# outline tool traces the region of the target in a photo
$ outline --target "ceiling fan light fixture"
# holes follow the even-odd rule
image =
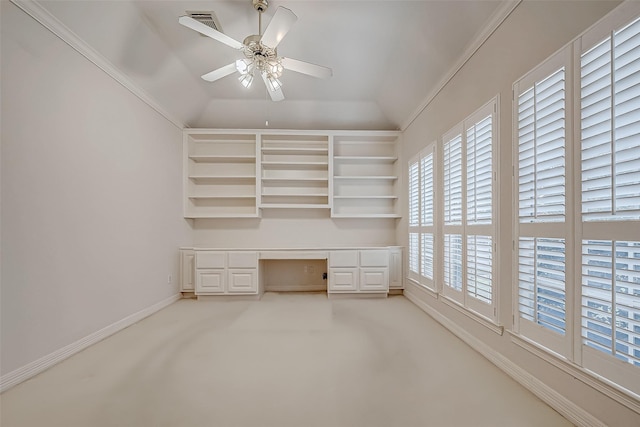
[[[277,79],[277,78],[281,77],[284,70],[283,66],[279,60],[273,60],[275,61],[270,61],[267,65],[267,70],[269,74]]]
[[[253,81],[253,74],[249,73],[245,74],[243,74],[239,76],[239,80],[242,85],[243,86],[248,89],[251,85]]]
[[[282,84],[280,80],[276,77],[275,76],[268,73],[266,73],[266,80],[268,88],[270,91],[274,92],[281,88]]]
[[[251,62],[246,60],[240,59],[235,61],[236,70],[242,75],[249,74],[250,72],[250,68]]]

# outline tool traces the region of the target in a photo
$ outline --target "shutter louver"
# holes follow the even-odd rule
[[[581,119],[582,141],[582,212],[584,221],[640,219],[640,21],[639,19],[581,55]]]
[[[444,145],[444,222],[446,225],[461,224],[462,218],[462,135],[459,134]]]
[[[518,97],[519,210],[520,222],[563,222],[565,216],[565,72],[564,67],[538,83]]]
[[[421,265],[421,275],[426,278],[433,280],[433,253],[434,235],[431,233],[421,233],[421,256],[422,260]]]
[[[491,236],[471,235],[467,237],[467,292],[470,296],[480,300],[488,304],[492,303],[492,240]]]
[[[467,217],[467,224],[491,224],[492,220],[492,117],[489,116],[475,124],[467,130]]]
[[[444,284],[458,291],[462,291],[462,257],[463,253],[462,248],[462,236],[459,234],[444,234]]]
[[[409,270],[417,274],[419,273],[419,233],[409,233]]]
[[[640,367],[640,242],[584,240],[582,246],[582,335],[584,344],[588,346],[612,355],[619,359]]]
[[[518,262],[519,292],[519,311],[521,317],[562,335],[565,335],[565,243],[564,239],[534,238],[520,237],[519,242]]]
[[[421,159],[420,173],[421,181],[421,226],[433,226],[433,155],[432,153]]]
[[[419,226],[419,165],[416,161],[416,163],[412,163],[409,167],[409,226]]]

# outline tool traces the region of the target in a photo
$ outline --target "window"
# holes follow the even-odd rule
[[[434,219],[434,154],[435,143],[420,153],[420,189],[421,203],[420,207],[421,243],[421,263],[420,280],[422,284],[435,291],[434,268],[434,240],[435,236]]]
[[[580,237],[581,267],[581,295],[580,308],[582,347],[580,357],[584,366],[640,394],[640,221],[640,113],[640,18],[607,34],[583,41],[580,59],[580,133],[581,155],[579,176],[582,184],[580,193],[581,217]]]
[[[419,187],[419,159],[410,160],[408,177],[409,187],[409,231],[410,229],[408,255],[409,263],[409,271],[408,275],[410,279],[416,280],[419,276],[420,271],[419,266],[419,255],[420,257],[419,238],[420,200]]]
[[[409,202],[410,206],[409,225],[410,232],[409,243],[410,264],[409,269],[409,278],[418,283],[434,291],[436,290],[434,276],[434,259],[435,251],[434,244],[435,238],[434,215],[434,154],[435,142],[416,155],[409,163]]]
[[[517,223],[515,232],[517,261],[516,267],[518,288],[517,295],[518,316],[514,321],[519,332],[559,354],[567,357],[571,349],[570,340],[565,338],[567,331],[567,292],[566,286],[567,250],[567,198],[566,165],[571,118],[567,116],[567,71],[571,50],[567,47],[514,85],[514,111],[516,124],[514,158],[514,169],[518,194],[517,205]]]
[[[495,163],[497,99],[494,99],[443,136],[443,250],[443,285],[442,294],[461,305],[494,321],[497,317],[496,313],[494,277],[494,242],[495,238],[494,199],[493,191],[495,178],[494,167]]]
[[[516,141],[514,167],[518,196],[517,204],[515,273],[518,285],[515,326],[518,333],[636,394],[640,394],[640,19],[628,20],[629,14],[619,13],[616,18],[620,24],[612,30],[611,19],[596,25],[575,42],[514,84],[514,117]]]

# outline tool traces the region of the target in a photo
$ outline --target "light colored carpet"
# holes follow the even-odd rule
[[[259,301],[207,301],[181,300],[158,313],[93,346],[1,395],[1,427],[60,426],[70,427],[129,426],[209,426],[285,427],[468,426],[550,427],[572,425],[404,298],[328,300],[324,294],[267,294]]]

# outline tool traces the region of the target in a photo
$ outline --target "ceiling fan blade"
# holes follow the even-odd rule
[[[261,39],[262,43],[274,50],[296,21],[298,17],[290,10],[283,7],[278,7],[275,13],[264,32]]]
[[[236,71],[236,63],[232,63],[225,66],[205,74],[200,77],[207,81],[212,82],[227,76],[231,74]]]
[[[286,69],[319,78],[326,79],[330,78],[332,75],[332,69],[327,67],[321,66],[314,64],[289,58],[283,57],[281,62],[283,67]]]
[[[235,49],[241,49],[245,46],[238,41],[194,19],[189,16],[183,16],[179,18],[179,23],[184,26],[196,31],[202,34],[225,44]]]
[[[281,88],[276,89],[278,90],[273,91],[269,89],[269,85],[267,81],[267,78],[266,73],[261,73],[262,78],[269,94],[273,102],[274,101],[280,101],[284,99],[284,95]]]

